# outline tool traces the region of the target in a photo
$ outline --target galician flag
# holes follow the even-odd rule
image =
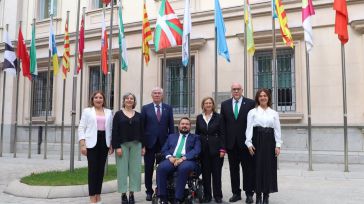
[[[312,31],[311,16],[315,14],[314,8],[313,5],[312,0],[302,0],[302,24],[304,31],[304,40],[305,38],[307,52],[308,52],[312,49],[313,45],[313,36]]]
[[[293,43],[293,39],[290,30],[289,31],[287,16],[282,3],[282,0],[275,0],[275,4],[279,22],[280,26],[280,29],[283,40],[285,44],[293,48],[294,44]]]
[[[55,36],[53,30],[53,24],[52,19],[51,17],[50,26],[49,43],[49,49],[51,54],[53,65],[54,76],[56,76],[58,74],[59,70],[58,58],[57,49],[55,38]]]
[[[107,59],[108,53],[108,37],[106,29],[105,18],[104,14],[102,20],[102,24],[101,47],[101,66],[102,70],[104,75],[107,75],[108,69]]]
[[[160,8],[158,15],[157,20],[154,37],[155,49],[157,51],[171,47],[174,47],[182,44],[182,32],[183,34],[182,25],[177,16],[168,1],[169,0],[162,0]]]
[[[30,55],[30,73],[32,76],[36,76],[38,75],[37,66],[37,60],[36,51],[36,47],[35,42],[36,44],[35,29],[35,24],[33,24],[32,27],[32,36],[31,40]]]
[[[119,32],[118,38],[119,44],[119,52],[121,55],[120,57],[119,55],[121,66],[121,68],[125,71],[127,71],[128,67],[127,52],[126,42],[124,32],[124,28],[122,16],[122,6],[120,2],[119,3],[118,14]]]
[[[244,15],[245,27],[246,31],[245,32],[247,36],[247,50],[249,54],[254,55],[255,49],[254,39],[253,34],[254,31],[253,30],[252,19],[250,5],[249,0],[246,0],[246,4],[244,7]]]
[[[182,62],[185,67],[188,65],[189,59],[189,50],[190,48],[189,37],[188,37],[191,32],[191,26],[192,28],[191,21],[190,4],[190,0],[185,0],[184,17],[183,23],[183,27],[182,52]]]

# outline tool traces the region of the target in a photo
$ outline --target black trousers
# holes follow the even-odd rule
[[[145,175],[144,173],[145,179],[145,183],[146,193],[149,194],[153,194],[154,192],[152,186],[153,182],[152,181],[154,169],[154,163],[155,165],[156,156],[155,158],[156,153],[160,153],[161,149],[161,146],[159,140],[157,140],[156,144],[151,148],[146,148],[146,152],[144,156],[144,163]]]
[[[207,198],[212,198],[211,185],[211,179],[212,177],[213,197],[216,198],[221,198],[223,197],[222,190],[221,180],[223,161],[224,163],[224,158],[220,158],[219,155],[214,156],[210,156],[209,152],[202,152],[201,154],[202,174],[202,178],[204,190],[204,196]]]
[[[93,196],[96,195],[101,194],[104,172],[105,165],[108,152],[108,148],[106,144],[105,135],[105,131],[98,131],[97,138],[97,143],[95,147],[91,148],[87,148],[88,170],[88,180],[89,196]]]
[[[254,161],[252,156],[250,155],[247,147],[243,149],[236,144],[235,144],[233,149],[227,150],[228,155],[228,159],[230,171],[230,175],[232,192],[234,194],[241,194],[240,183],[240,165],[241,165],[243,173],[243,191],[244,189],[246,195],[250,195],[251,197],[254,193],[255,185],[255,174]]]

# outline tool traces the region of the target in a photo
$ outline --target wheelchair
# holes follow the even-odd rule
[[[196,159],[196,169],[190,173],[187,179],[186,186],[184,192],[184,203],[187,204],[202,203],[204,194],[204,192],[202,180],[200,177],[201,173],[201,164],[199,159]],[[167,198],[168,202],[173,204],[175,199],[175,180],[177,177],[177,172],[175,172],[167,177]],[[159,199],[157,195],[157,188],[159,187],[156,187],[152,200],[152,204],[159,204]],[[157,168],[160,161],[162,161],[162,156],[160,155],[156,155],[157,161]]]

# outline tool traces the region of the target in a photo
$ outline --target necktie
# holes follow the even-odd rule
[[[158,121],[162,120],[161,119],[160,105],[156,105],[157,111],[157,113],[156,113]]]
[[[186,137],[186,135],[182,135],[182,138],[176,152],[176,158],[178,158],[178,159],[182,157],[182,150],[184,146]]]
[[[238,109],[238,105],[239,101],[237,100],[235,101],[234,112],[234,116],[237,121],[239,110]]]

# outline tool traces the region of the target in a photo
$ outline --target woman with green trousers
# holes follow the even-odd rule
[[[136,99],[135,95],[131,93],[128,93],[123,96],[122,103],[122,110],[116,112],[113,120],[112,139],[112,145],[115,150],[117,170],[118,190],[122,194],[121,199],[121,204],[135,204],[134,192],[139,192],[141,189],[141,159],[145,152],[144,143],[144,138],[143,122],[141,114],[133,109],[136,107]],[[129,189],[129,199],[126,194]]]

